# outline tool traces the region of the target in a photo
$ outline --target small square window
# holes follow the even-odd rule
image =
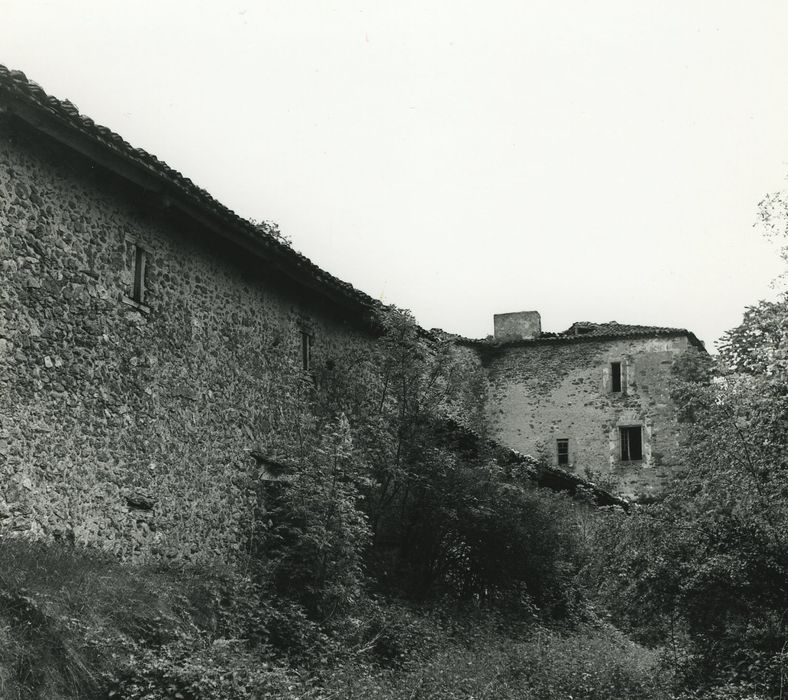
[[[139,246],[135,245],[133,251],[133,261],[132,259],[133,271],[131,297],[132,300],[141,304],[145,302],[145,287],[147,259],[147,252]]]
[[[569,439],[557,439],[557,464],[560,466],[564,466],[569,465]]]
[[[622,362],[613,362],[611,365],[611,391],[614,393],[620,393],[622,390]]]
[[[642,450],[642,426],[630,426],[628,427],[619,427],[620,435],[621,461],[639,461],[643,459]]]
[[[311,369],[313,336],[306,332],[301,332],[301,339],[302,367],[303,371],[308,371]]]

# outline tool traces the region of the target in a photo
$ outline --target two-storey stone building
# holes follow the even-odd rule
[[[282,397],[294,395],[305,373],[372,341],[369,318],[377,302],[322,270],[269,233],[232,213],[182,175],[80,114],[72,104],[51,98],[21,73],[0,70],[0,532],[26,532],[97,544],[126,557],[143,553],[184,558],[200,551],[212,556],[237,548],[254,507],[256,464],[249,454],[276,434]]]
[[[164,163],[81,115],[71,103],[54,99],[20,73],[0,67],[0,534],[14,532],[98,545],[122,557],[153,556],[185,558],[220,557],[241,547],[256,505],[255,482],[261,471],[255,453],[287,451],[283,417],[309,372],[325,370],[376,343],[376,301],[314,265],[267,230],[242,219]],[[664,382],[672,358],[699,343],[686,331],[576,324],[567,334],[541,334],[537,317],[499,318],[497,341],[457,341],[457,351],[488,373],[490,433],[505,445],[525,453],[548,450],[558,466],[576,470],[624,466],[624,492],[653,487],[674,462],[675,425]]]
[[[540,315],[535,311],[495,315],[493,339],[459,342],[477,353],[490,381],[487,412],[491,436],[508,447],[527,454],[538,455],[549,464],[616,483],[616,490],[629,497],[657,493],[681,464],[679,448],[680,428],[670,396],[671,369],[676,358],[685,352],[703,352],[703,344],[690,332],[683,329],[610,323],[578,322],[562,333],[542,333]]]

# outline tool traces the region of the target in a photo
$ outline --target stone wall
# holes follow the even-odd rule
[[[227,559],[247,545],[258,500],[259,466],[252,453],[286,461],[296,437],[292,431],[316,397],[331,402],[330,384],[346,385],[374,342],[359,315],[287,280],[272,266],[234,247],[168,206],[163,197],[139,189],[0,113],[0,536],[17,533],[101,547],[122,558]],[[555,439],[569,439],[570,468],[616,476],[625,495],[657,488],[675,466],[678,431],[667,392],[670,365],[678,353],[688,350],[686,338],[511,343],[483,348],[440,333],[434,348],[452,357],[439,410],[463,425],[521,452],[556,459]],[[643,425],[644,459],[638,464],[621,464],[618,453],[619,426]],[[135,249],[145,250],[144,299],[134,301]],[[626,392],[614,395],[610,390],[610,362],[624,363]],[[310,338],[312,367],[303,370],[303,337]]]
[[[512,340],[533,339],[538,337],[541,333],[541,319],[540,314],[536,311],[525,311],[523,312],[514,312],[494,315],[494,338],[499,341]]]
[[[370,341],[362,328],[309,295],[275,278],[264,266],[167,211],[152,199],[38,135],[30,134],[0,114],[0,488],[0,535],[17,532],[99,546],[123,558],[167,557],[191,560],[229,556],[243,546],[254,508],[256,465],[249,452],[259,444],[287,451],[288,436],[279,434],[283,396],[291,403],[305,382],[301,352],[302,332],[313,337],[312,360],[318,370]],[[135,244],[147,251],[144,305],[130,303]]]
[[[571,339],[491,346],[482,351],[490,385],[488,417],[492,437],[509,447],[524,453],[543,457],[552,465],[557,465],[557,439],[569,439],[569,464],[565,468],[615,482],[618,492],[628,497],[650,493],[660,489],[679,464],[678,443],[680,430],[669,394],[671,364],[680,353],[696,351],[684,336],[608,340]],[[643,460],[622,462],[620,450],[620,430],[621,426],[642,426]],[[611,365],[614,361],[622,364],[622,392],[612,392]]]

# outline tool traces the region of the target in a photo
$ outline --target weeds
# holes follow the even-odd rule
[[[663,698],[657,679],[657,655],[629,642],[613,630],[602,628],[565,636],[532,623],[513,625],[503,614],[467,607],[463,609],[436,604],[429,609],[366,596],[346,614],[322,626],[312,621],[295,602],[274,599],[262,583],[223,571],[124,565],[100,554],[60,544],[47,545],[7,539],[0,543],[0,695],[4,700],[112,698],[116,700],[218,700],[280,698],[312,700],[423,698],[610,698],[614,697]]]

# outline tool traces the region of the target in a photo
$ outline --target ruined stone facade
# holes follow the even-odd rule
[[[104,145],[55,120],[43,123],[52,135],[27,120],[28,95],[0,94],[6,108],[0,115],[0,396],[0,532],[22,532],[100,546],[123,557],[157,556],[191,558],[222,556],[240,547],[254,507],[257,466],[249,454],[275,434],[280,398],[296,394],[307,370],[317,370],[372,339],[365,322],[366,299],[351,288],[307,268],[298,255],[260,233],[262,250],[248,250],[258,244],[253,227],[243,228],[219,210],[222,219],[203,208],[198,215],[183,210],[196,197],[185,197],[165,178],[136,182],[112,160],[99,167],[88,148]]]
[[[271,235],[236,216],[177,172],[79,114],[74,105],[52,99],[22,75],[0,68],[0,534],[23,533],[99,546],[123,558],[167,557],[180,559],[223,558],[242,547],[256,506],[259,465],[252,456],[263,446],[276,453],[287,449],[280,418],[308,382],[376,341],[371,319],[377,302],[320,269]],[[500,319],[502,342],[456,342],[456,351],[468,367],[486,369],[490,433],[504,444],[527,454],[564,436],[569,441],[567,469],[603,468],[624,474],[624,492],[657,485],[674,461],[676,434],[664,382],[671,360],[690,346],[687,335],[548,341],[534,313]],[[640,464],[617,465],[617,429],[641,424],[644,454]],[[606,389],[611,361],[625,365],[625,390],[614,396]]]
[[[518,314],[507,314],[507,326],[488,341],[465,341],[465,345],[478,353],[489,380],[487,413],[490,435],[504,445],[518,451],[540,457],[543,461],[606,483],[625,497],[643,497],[660,491],[681,465],[679,448],[680,428],[670,396],[671,370],[676,359],[686,352],[703,352],[703,345],[687,330],[617,324],[576,323],[564,333],[530,333],[532,328],[541,326],[532,312],[524,312],[522,326],[528,334],[513,333]]]

